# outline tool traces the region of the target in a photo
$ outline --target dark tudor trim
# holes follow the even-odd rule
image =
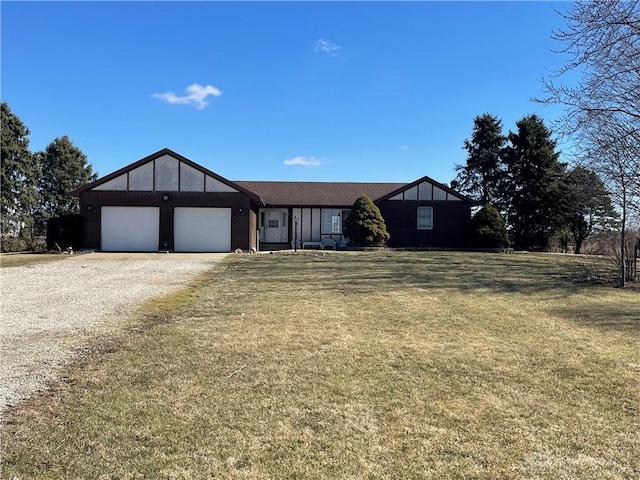
[[[249,196],[253,202],[260,204],[262,203],[261,199],[256,195],[243,187],[211,171],[183,156],[167,148],[165,148],[159,151],[120,169],[93,182],[87,184],[69,193],[73,196],[79,196],[85,191],[90,190],[124,174],[136,169],[136,168],[166,155],[170,156],[179,161],[207,175],[236,190]],[[154,165],[154,192],[155,190],[155,163]],[[129,191],[128,186],[126,191]]]
[[[161,192],[105,191],[87,190],[80,192],[81,214],[85,220],[85,231],[83,247],[91,249],[101,249],[101,206],[147,206],[160,208],[160,226],[158,250],[174,250],[174,207],[208,207],[231,208],[231,245],[232,251],[236,249],[248,250],[257,246],[255,236],[251,232],[251,226],[255,228],[256,220],[256,214],[251,208],[250,195],[243,193],[219,192],[169,192],[165,194]],[[162,200],[164,195],[168,196],[168,200]]]
[[[286,208],[289,213],[289,241],[282,246],[290,245],[293,240],[292,209],[310,210],[311,219],[313,223],[314,209],[350,209],[353,201],[361,194],[366,193],[380,209],[390,235],[389,246],[397,248],[464,248],[467,231],[471,217],[471,209],[477,202],[426,176],[407,184],[391,183],[297,182],[233,182],[170,150],[165,148],[70,193],[80,197],[81,214],[85,221],[84,248],[101,249],[101,206],[146,206],[159,208],[159,250],[174,250],[174,207],[207,207],[231,209],[231,250],[241,249],[245,251],[258,247],[257,236],[259,225],[258,211],[262,208]],[[168,155],[205,174],[205,191],[207,175],[238,192],[218,192],[99,190],[94,188],[164,155]],[[425,182],[444,191],[446,200],[390,200],[401,193],[418,186]],[[433,207],[433,229],[417,229],[417,209],[421,206]],[[320,234],[320,237],[335,237],[328,234]]]

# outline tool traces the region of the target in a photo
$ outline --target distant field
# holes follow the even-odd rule
[[[8,479],[53,478],[445,479],[450,478],[628,479],[640,477],[640,292],[572,281],[609,275],[603,260],[550,255],[429,252],[397,253],[303,252],[297,255],[232,255],[180,293],[146,305],[131,332],[71,369],[63,383],[11,412],[2,428],[2,477]]]
[[[68,255],[58,254],[30,254],[0,254],[0,267],[4,268],[7,267],[15,267],[32,265],[62,260],[69,257]]]

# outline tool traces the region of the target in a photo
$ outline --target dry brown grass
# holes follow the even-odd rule
[[[56,254],[49,255],[45,254],[39,254],[30,253],[26,254],[0,254],[0,268],[12,267],[27,266],[56,261],[59,261],[69,257],[68,255]]]
[[[372,478],[638,478],[640,474],[640,351],[640,303],[638,292],[571,282],[567,274],[589,260],[547,255],[500,255],[456,253],[306,253],[298,255],[232,256],[181,293],[145,307],[137,330],[70,371],[66,381],[11,413],[3,429],[3,478]]]

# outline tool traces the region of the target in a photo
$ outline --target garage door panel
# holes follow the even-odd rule
[[[178,252],[228,252],[231,248],[231,208],[179,207],[175,207],[174,212],[174,250]]]
[[[159,246],[159,207],[136,207],[106,206],[101,208],[101,250],[106,251],[157,251]]]

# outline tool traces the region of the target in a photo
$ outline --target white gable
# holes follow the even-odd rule
[[[419,186],[419,200],[432,200],[433,185],[431,183],[427,182],[422,182]]]
[[[415,186],[404,191],[404,199],[407,200],[417,200],[418,198],[418,188],[419,187]]]
[[[194,192],[239,192],[237,190],[194,167],[171,156],[166,154],[160,157],[150,161],[93,188],[93,190],[110,191],[127,191]]]
[[[127,190],[128,184],[128,178],[127,174],[123,174],[100,185],[93,188],[93,190],[99,190],[118,191]]]
[[[155,190],[162,191],[179,191],[179,161],[173,157],[168,155],[165,155],[155,160]]]
[[[222,182],[217,180],[210,176],[206,176],[206,192],[238,192],[237,190]]]
[[[389,198],[389,200],[401,200],[440,201],[461,201],[462,199],[454,194],[448,192],[438,185],[428,181],[424,181],[416,185],[412,186]]]
[[[136,191],[153,191],[154,179],[153,162],[149,162],[129,172],[129,190]]]
[[[433,189],[433,200],[446,200],[447,198],[447,192],[438,187],[434,186]]]
[[[180,190],[184,191],[203,192],[205,184],[204,173],[182,162],[180,164]]]

